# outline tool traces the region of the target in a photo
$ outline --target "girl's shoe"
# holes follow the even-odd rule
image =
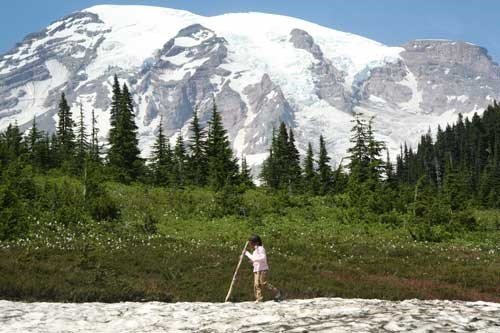
[[[281,292],[278,288],[278,291],[275,297],[274,296],[274,301],[279,302],[283,301],[283,297]]]

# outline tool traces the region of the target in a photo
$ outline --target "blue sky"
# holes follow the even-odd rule
[[[27,34],[41,30],[50,23],[74,11],[98,4],[134,4],[162,6],[188,10],[198,14],[210,16],[230,12],[240,12],[255,11],[273,13],[297,17],[339,30],[355,33],[378,41],[388,45],[399,45],[411,39],[424,38],[435,38],[463,40],[486,47],[495,61],[500,62],[500,5],[499,0],[310,0],[306,1],[290,0],[100,0],[0,0],[0,54],[11,48]]]

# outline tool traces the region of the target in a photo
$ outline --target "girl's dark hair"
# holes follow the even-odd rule
[[[253,243],[253,244],[257,244],[258,246],[262,246],[262,241],[260,237],[260,236],[253,234],[255,235],[252,235],[249,239],[249,241]]]

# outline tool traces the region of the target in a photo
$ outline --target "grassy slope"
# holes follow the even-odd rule
[[[38,225],[30,239],[0,244],[0,299],[63,301],[115,301],[136,300],[189,301],[223,301],[242,246],[250,233],[258,233],[263,237],[271,266],[271,282],[283,289],[288,298],[303,298],[325,296],[393,299],[430,298],[500,301],[500,252],[499,211],[478,212],[479,221],[485,230],[461,235],[444,243],[420,243],[411,241],[404,227],[362,223],[346,223],[351,213],[335,207],[325,199],[292,198],[285,209],[278,196],[269,196],[260,190],[248,192],[242,197],[238,214],[223,217],[221,211],[223,198],[208,191],[198,190],[172,192],[164,189],[146,189],[142,187],[107,184],[108,188],[122,204],[121,221],[89,224],[76,224],[68,229],[55,224]],[[232,300],[239,301],[252,299],[251,266],[245,262]],[[144,220],[148,218],[158,222],[158,234],[149,237],[142,231]]]

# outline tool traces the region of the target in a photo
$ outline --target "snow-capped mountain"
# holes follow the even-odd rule
[[[258,165],[266,156],[273,128],[282,120],[294,128],[299,148],[304,151],[308,141],[316,142],[321,132],[325,137],[331,154],[337,162],[347,151],[353,112],[360,111],[367,117],[376,116],[374,125],[382,140],[386,141],[394,156],[403,141],[414,142],[431,127],[454,121],[458,113],[479,112],[500,95],[500,70],[483,48],[464,42],[440,40],[415,40],[399,47],[392,47],[355,35],[337,31],[294,18],[260,13],[243,13],[204,17],[184,11],[153,7],[101,5],[74,13],[52,24],[42,31],[28,36],[12,50],[0,57],[0,130],[15,121],[26,129],[35,117],[43,129],[54,130],[57,119],[57,103],[61,92],[65,92],[77,118],[77,105],[82,105],[89,124],[91,109],[95,110],[103,139],[109,128],[109,111],[112,79],[115,74],[130,86],[134,95],[143,156],[147,156],[162,114],[167,132],[172,137],[180,133],[186,135],[194,109],[198,107],[202,123],[208,120],[214,97],[220,111],[237,155],[244,154],[251,165]]]

